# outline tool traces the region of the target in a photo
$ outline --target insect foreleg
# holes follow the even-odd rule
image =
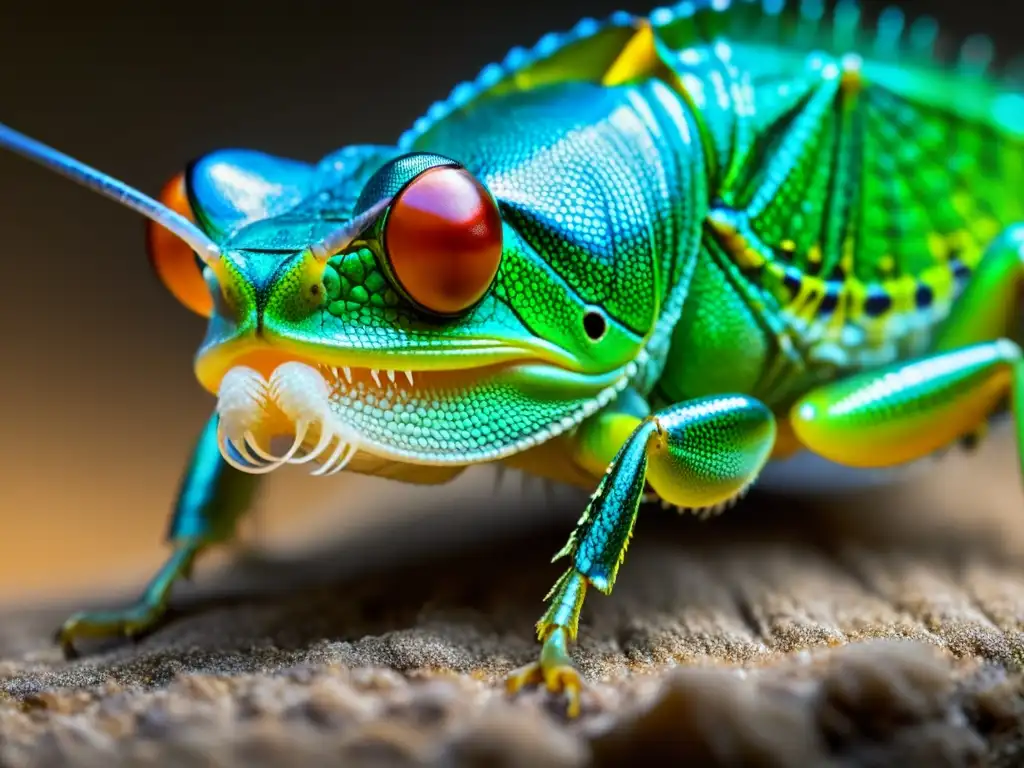
[[[238,519],[249,509],[258,476],[241,472],[229,466],[220,455],[217,443],[217,418],[215,414],[208,422],[198,440],[180,487],[168,534],[173,551],[146,587],[139,599],[133,604],[120,609],[83,612],[71,616],[56,633],[67,656],[75,656],[74,641],[82,638],[138,635],[153,627],[163,614],[171,588],[177,579],[188,574],[197,555],[210,545],[226,541],[233,537]]]
[[[680,507],[701,508],[718,505],[738,496],[754,481],[772,450],[776,433],[774,417],[766,406],[744,395],[723,395],[680,403],[643,418],[616,412],[601,413],[583,425],[576,438],[582,464],[593,465],[603,454],[606,471],[566,546],[555,557],[569,557],[571,565],[548,595],[549,608],[537,625],[538,636],[543,644],[540,661],[514,672],[507,684],[514,691],[528,684],[544,682],[551,691],[568,693],[570,716],[578,714],[580,679],[568,656],[568,643],[576,637],[580,612],[588,584],[609,595],[624,557],[647,482],[663,500]],[[631,432],[624,428],[632,422]]]

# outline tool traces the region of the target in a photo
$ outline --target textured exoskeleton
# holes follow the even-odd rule
[[[470,465],[499,462],[594,491],[563,552],[566,567],[538,624],[541,659],[509,677],[510,689],[535,681],[569,693],[571,712],[578,712],[580,681],[568,655],[587,588],[611,592],[642,500],[656,498],[684,510],[720,512],[758,480],[820,485],[903,467],[978,433],[993,415],[1010,411],[1020,440],[1021,349],[1016,338],[1021,283],[1024,96],[1011,82],[987,73],[990,48],[984,38],[969,38],[955,61],[935,55],[936,25],[887,10],[869,31],[854,3],[804,3],[802,15],[770,2],[689,2],[642,17],[621,13],[515,50],[437,103],[393,145],[349,146],[313,164],[240,149],[200,157],[164,189],[159,202],[2,126],[0,143],[121,200],[151,218],[149,249],[159,275],[182,302],[210,319],[195,365],[199,382],[219,399],[186,473],[170,533],[174,552],[134,607],[75,615],[60,630],[60,640],[145,630],[161,616],[171,585],[203,548],[230,537],[260,475],[283,464],[309,462],[319,474],[344,469],[418,482],[443,482]]]

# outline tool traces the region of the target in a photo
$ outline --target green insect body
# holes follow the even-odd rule
[[[394,146],[351,146],[311,164],[240,150],[216,151],[194,163],[155,201],[7,128],[0,129],[0,143],[123,201],[152,219],[150,246],[155,268],[177,297],[210,320],[196,360],[197,377],[219,399],[185,475],[170,531],[175,553],[131,609],[74,615],[60,630],[60,641],[147,630],[161,617],[171,585],[209,544],[230,539],[261,474],[289,463],[313,462],[319,474],[344,469],[422,483],[443,482],[470,465],[500,462],[594,491],[560,558],[567,563],[538,625],[541,660],[509,676],[510,690],[535,681],[568,693],[576,714],[581,684],[568,657],[587,587],[611,593],[642,500],[656,498],[681,509],[718,513],[759,480],[814,486],[844,470],[861,479],[924,459],[977,433],[1009,404],[1019,441],[1024,433],[1016,407],[1022,356],[1017,341],[1024,211],[1024,94],[1008,80],[987,73],[991,49],[983,38],[968,38],[959,61],[939,61],[935,23],[925,18],[909,25],[891,8],[868,33],[853,2],[829,10],[808,1],[795,14],[775,3],[686,3],[642,17],[621,13],[515,50],[430,109]]]

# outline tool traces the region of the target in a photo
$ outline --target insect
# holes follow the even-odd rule
[[[984,38],[968,38],[958,59],[938,55],[936,24],[888,9],[868,31],[854,2],[823,5],[714,1],[591,21],[513,52],[431,108],[394,145],[348,146],[313,164],[242,149],[217,150],[194,161],[154,199],[7,127],[0,128],[0,144],[134,208],[149,219],[148,248],[155,271],[184,306],[210,319],[194,364],[198,380],[217,400],[185,473],[170,529],[171,555],[133,606],[70,616],[57,635],[70,655],[81,637],[142,633],[160,619],[171,588],[202,550],[230,538],[262,475],[286,464],[309,463],[316,475],[348,470],[419,483],[443,483],[470,465],[501,463],[594,491],[560,556],[566,563],[537,626],[540,660],[509,675],[510,691],[538,683],[567,696],[570,715],[579,713],[582,682],[569,657],[586,591],[611,593],[642,501],[657,499],[680,510],[719,513],[758,481],[820,484],[909,466],[981,432],[991,417],[1009,411],[1024,384],[1016,330],[1024,248],[1024,95],[1011,83],[988,73],[991,48]],[[1024,419],[1012,416],[1021,440]]]

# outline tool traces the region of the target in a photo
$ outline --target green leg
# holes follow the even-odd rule
[[[832,461],[849,466],[869,468],[895,466],[926,457],[977,431],[1009,396],[1013,407],[1019,448],[1024,442],[1024,411],[1021,407],[1024,390],[1024,363],[1019,345],[1001,338],[870,371],[820,387],[806,395],[793,406],[790,418],[796,436],[806,448]]]
[[[775,421],[770,411],[758,401],[737,394],[700,399],[680,404],[643,418],[616,410],[597,415],[582,426],[577,438],[580,463],[586,466],[608,467],[568,543],[554,558],[568,557],[571,565],[547,596],[550,606],[537,625],[538,639],[543,642],[539,661],[514,672],[507,681],[512,693],[529,684],[544,683],[551,692],[565,692],[569,698],[569,716],[578,715],[581,681],[571,662],[567,646],[577,635],[579,617],[588,584],[605,594],[610,594],[625,553],[647,482],[665,500],[680,507],[701,508],[718,505],[742,493],[755,479],[770,454],[775,439]],[[623,444],[626,424],[633,424]]]
[[[77,613],[67,619],[57,632],[57,639],[68,657],[76,656],[74,642],[79,639],[139,635],[153,627],[163,615],[172,585],[180,577],[188,577],[195,558],[207,546],[229,540],[234,534],[237,520],[249,507],[255,488],[257,477],[232,468],[221,457],[217,442],[217,418],[215,414],[208,422],[194,449],[188,469],[182,480],[168,534],[173,551],[134,604],[121,609]]]

